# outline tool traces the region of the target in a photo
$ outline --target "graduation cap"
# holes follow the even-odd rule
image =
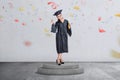
[[[61,14],[62,10],[59,10],[55,12],[54,15],[55,16],[59,16],[57,15]]]

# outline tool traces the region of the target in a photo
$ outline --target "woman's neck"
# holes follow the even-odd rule
[[[61,22],[63,23],[64,22],[64,18],[60,19]]]

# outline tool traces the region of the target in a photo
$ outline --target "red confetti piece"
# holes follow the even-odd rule
[[[39,18],[39,21],[43,20],[41,19],[43,18]]]
[[[57,9],[58,5],[54,2],[48,2],[48,5],[52,5],[50,6],[54,9]]]
[[[17,19],[13,20],[16,22],[19,22],[19,20]]]
[[[101,21],[102,18],[100,17],[98,17],[98,21]]]
[[[25,46],[29,47],[27,46],[31,46],[32,43],[30,41],[26,41],[24,42]]]
[[[100,33],[107,32],[103,29],[100,29],[99,27],[99,31]]]
[[[27,24],[23,22],[22,25],[25,26]]]

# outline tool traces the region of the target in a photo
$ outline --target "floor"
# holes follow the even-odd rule
[[[79,66],[84,68],[84,72],[83,74],[75,75],[55,75],[57,76],[51,75],[44,75],[38,74],[36,73],[38,68],[42,66],[42,64],[46,64],[49,62],[1,62],[0,65],[0,80],[120,80],[120,63],[94,63],[80,62],[76,64],[79,64]],[[52,65],[52,62],[51,63]]]

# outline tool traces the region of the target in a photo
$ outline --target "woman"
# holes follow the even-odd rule
[[[58,55],[56,62],[58,65],[64,64],[64,62],[62,58],[62,53],[67,53],[68,51],[68,35],[67,35],[68,33],[70,37],[72,35],[71,28],[70,24],[69,24],[68,20],[64,19],[61,13],[62,11],[63,10],[59,10],[55,12],[54,15],[55,16],[57,17],[58,21],[57,20],[55,24],[52,19],[51,24],[52,22],[51,32],[56,33],[56,48]]]

